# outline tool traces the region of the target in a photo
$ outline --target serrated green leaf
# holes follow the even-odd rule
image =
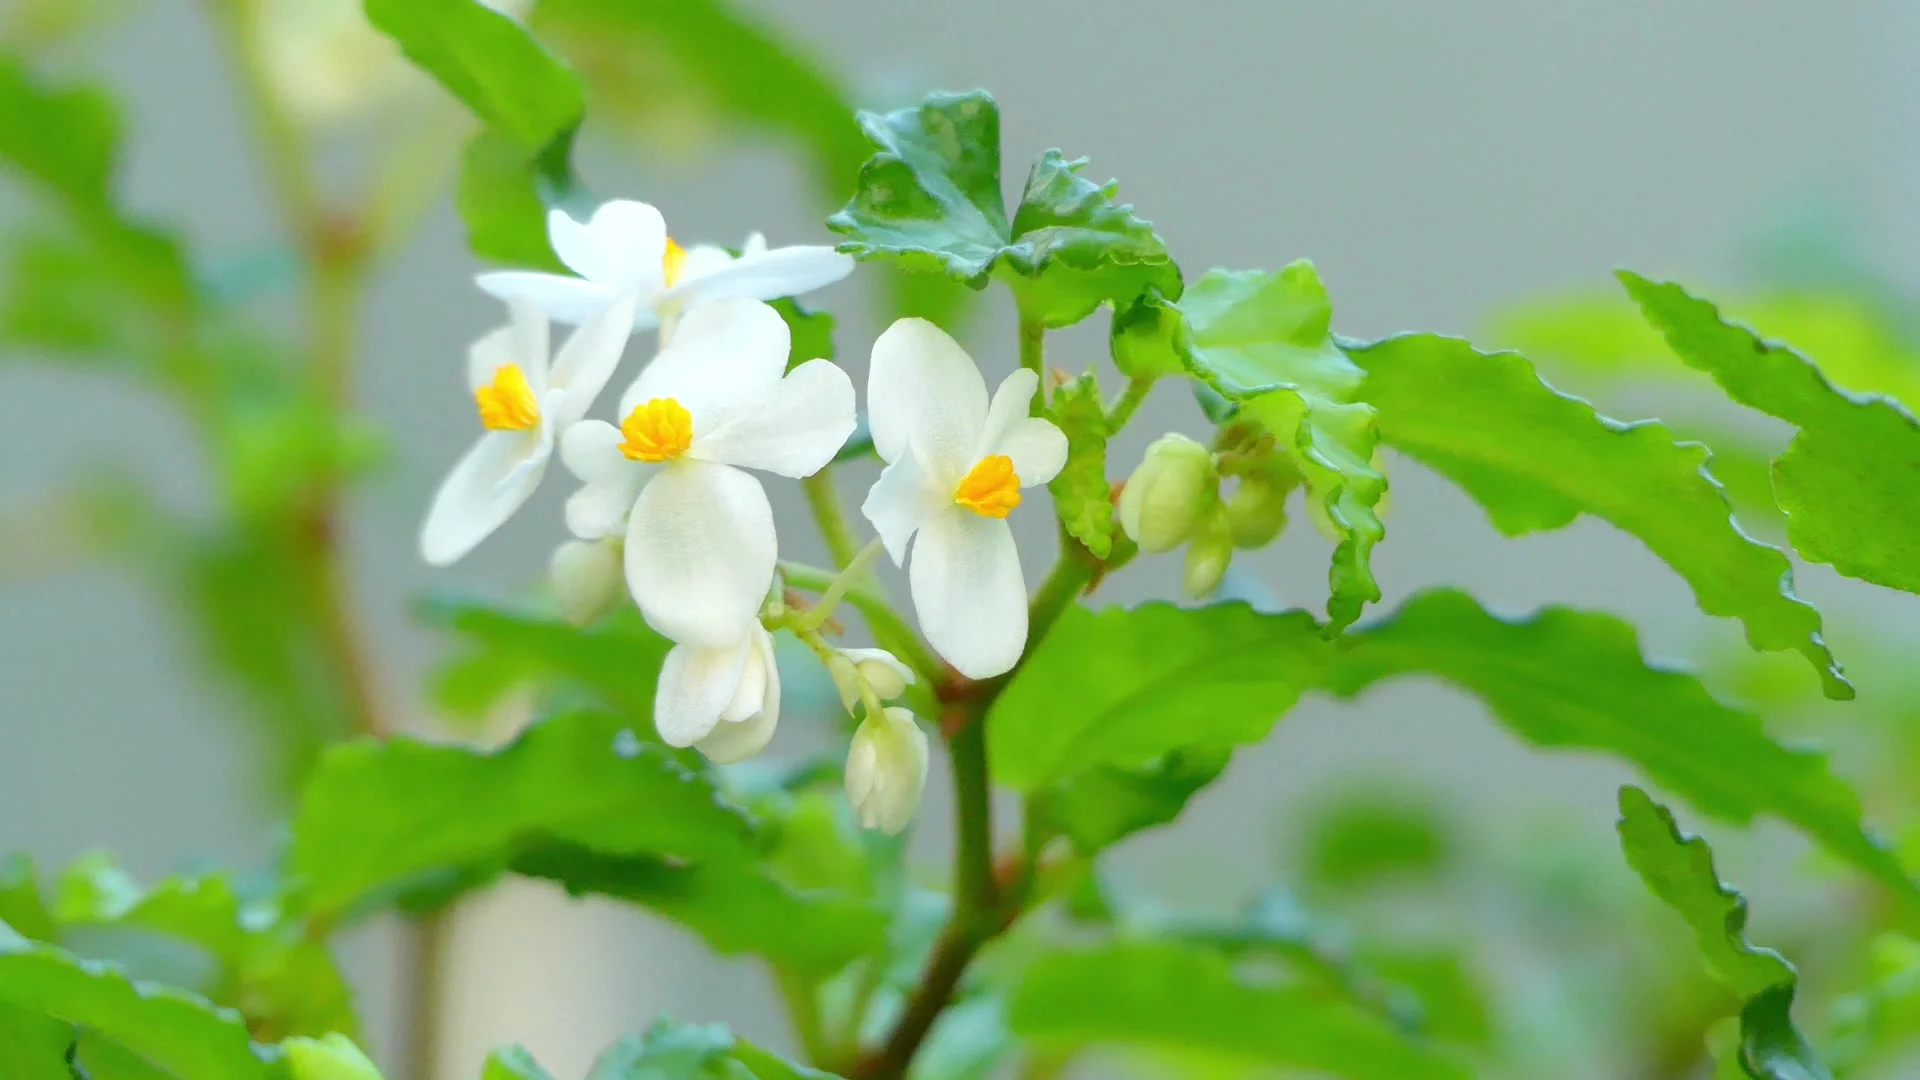
[[[990,766],[997,781],[1028,793],[1099,766],[1139,767],[1174,751],[1224,750],[1263,738],[1275,722],[1319,678],[1331,652],[1318,624],[1303,611],[1268,616],[1237,602],[1190,609],[1153,602],[1130,609],[1069,609],[997,700],[988,718]]]
[[[442,703],[463,716],[484,713],[508,690],[533,678],[552,678],[587,691],[593,699],[636,719],[636,735],[645,740],[657,740],[650,720],[659,671],[671,643],[647,627],[634,611],[624,611],[587,628],[576,627],[558,618],[498,607],[481,601],[441,599],[423,605],[423,616],[462,635],[472,643],[473,649],[440,673],[437,686]]]
[[[585,91],[575,74],[549,53],[517,21],[475,0],[365,0],[366,15],[372,24],[395,41],[410,60],[434,78],[489,127],[514,140],[528,156],[535,154],[575,130],[585,112]]]
[[[253,1051],[246,1026],[238,1014],[184,992],[132,980],[115,965],[81,960],[53,946],[31,943],[0,927],[0,1004],[91,1029],[179,1078],[198,1080],[268,1080],[268,1068]]]
[[[1139,831],[1175,821],[1191,797],[1219,777],[1231,759],[1229,748],[1189,748],[1172,750],[1155,762],[1130,768],[1105,765],[1074,774],[1050,788],[1033,796],[1032,813],[1048,828],[1070,838],[1079,851],[1091,854]]]
[[[553,1080],[550,1074],[540,1066],[529,1051],[519,1044],[494,1050],[484,1063],[481,1080]]]
[[[505,869],[516,855],[541,842],[571,843],[605,855],[727,859],[748,854],[754,827],[744,813],[724,802],[706,777],[690,770],[664,748],[638,738],[629,719],[600,712],[575,712],[535,723],[510,745],[492,754],[458,745],[435,745],[402,738],[341,744],[328,751],[308,784],[293,824],[290,876],[302,909],[323,924],[405,888],[451,874],[467,879],[484,878]]]
[[[1800,828],[1822,845],[1910,899],[1920,896],[1897,860],[1863,825],[1859,798],[1817,752],[1786,746],[1770,738],[1757,716],[1718,703],[1695,677],[1649,664],[1643,657],[1633,627],[1614,616],[1550,606],[1523,620],[1498,619],[1458,590],[1435,590],[1418,595],[1387,619],[1351,636],[1331,674],[1329,688],[1348,698],[1388,678],[1410,674],[1432,674],[1473,693],[1517,736],[1537,746],[1604,751],[1632,763],[1658,784],[1684,797],[1703,813],[1743,824],[1762,814],[1777,817]]]
[[[1096,377],[1090,372],[1056,389],[1047,405],[1047,416],[1067,436],[1068,454],[1065,466],[1048,485],[1063,526],[1098,559],[1106,559],[1112,552],[1114,519],[1111,490],[1106,473],[1106,449],[1109,432],[1104,398]]]
[[[1681,833],[1670,811],[1633,786],[1622,786],[1619,797],[1621,817],[1617,827],[1627,860],[1649,889],[1690,924],[1709,967],[1742,1000],[1740,1061],[1755,1080],[1831,1080],[1831,1073],[1818,1060],[1791,1021],[1790,1011],[1797,984],[1796,969],[1777,953],[1751,945],[1746,939],[1747,905],[1741,893],[1720,881],[1705,839]]]
[[[464,150],[455,196],[456,207],[467,228],[468,248],[479,258],[516,267],[554,272],[567,272],[551,248],[547,227],[548,211],[535,161],[515,139],[492,128],[475,133]]]
[[[600,894],[642,905],[692,929],[717,952],[729,955],[747,953],[762,956],[774,964],[815,976],[827,976],[855,958],[875,951],[884,940],[885,920],[879,908],[832,890],[793,890],[770,876],[761,867],[734,863],[675,865],[659,858],[609,857],[570,844],[539,844],[514,857],[512,868],[516,873],[553,880],[575,895]]]
[[[1452,1052],[1401,1033],[1375,1014],[1314,988],[1285,982],[1263,983],[1236,971],[1230,959],[1212,950],[1167,942],[1140,941],[1041,956],[1028,969],[1010,1003],[1010,1026],[1022,1037],[1049,1047],[1101,1043],[1211,1052],[1353,1080],[1466,1080],[1474,1073]]]
[[[1000,190],[1000,118],[996,102],[983,91],[931,94],[918,106],[885,114],[861,113],[861,126],[879,151],[861,167],[855,197],[828,221],[828,227],[850,238],[840,247],[862,259],[887,258],[911,271],[941,273],[972,288],[983,288],[998,269],[1005,271],[1024,318],[1052,328],[1079,322],[1104,302],[1122,308],[1150,287],[1171,298],[1180,295],[1181,277],[1159,236],[1127,206],[1113,203],[1117,184],[1096,185],[1079,174],[1086,161],[1066,161],[1056,149],[1045,152],[1032,168],[1021,203],[1009,220]]]
[[[74,1080],[66,1060],[77,1038],[72,1025],[56,1018],[10,1005],[0,1003],[0,1076],[12,1080]]]
[[[1375,510],[1387,489],[1387,479],[1373,462],[1380,437],[1373,408],[1362,400],[1365,375],[1336,344],[1330,331],[1333,308],[1312,263],[1302,259],[1277,272],[1212,270],[1193,284],[1175,307],[1155,312],[1149,300],[1117,321],[1112,349],[1117,362],[1131,374],[1158,375],[1175,368],[1186,372],[1273,436],[1279,446],[1293,453],[1307,480],[1309,497],[1317,501],[1339,538],[1330,566],[1329,631],[1338,631],[1356,621],[1364,605],[1380,598],[1370,564],[1371,550],[1386,534]]]
[[[1670,346],[1686,363],[1709,373],[1734,400],[1795,425],[1801,430],[1773,465],[1775,499],[1787,515],[1790,541],[1803,558],[1832,565],[1842,574],[1904,591],[1920,592],[1920,505],[1913,478],[1920,475],[1920,423],[1899,404],[1886,398],[1852,395],[1835,388],[1812,362],[1786,346],[1768,342],[1747,329],[1725,320],[1711,303],[1691,295],[1676,283],[1657,283],[1623,270],[1619,276],[1650,322],[1664,333]]]
[[[1531,362],[1516,353],[1484,353],[1464,341],[1431,335],[1404,335],[1346,350],[1367,375],[1361,394],[1378,412],[1381,436],[1387,444],[1453,479],[1482,505],[1495,527],[1509,536],[1564,527],[1584,512],[1600,518],[1637,537],[1686,579],[1704,612],[1741,619],[1756,650],[1800,650],[1821,674],[1829,697],[1851,699],[1853,692],[1823,641],[1820,614],[1793,594],[1791,564],[1780,551],[1747,537],[1732,519],[1726,496],[1709,471],[1709,453],[1703,445],[1677,442],[1663,425],[1653,422],[1624,424],[1599,415],[1587,401],[1559,393],[1540,379]]]

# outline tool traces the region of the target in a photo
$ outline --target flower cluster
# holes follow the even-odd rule
[[[484,433],[436,493],[421,533],[421,553],[430,564],[447,565],[463,557],[528,502],[555,454],[580,483],[564,508],[570,539],[555,552],[550,573],[562,614],[585,623],[617,604],[621,581],[648,625],[674,643],[660,674],[654,726],[669,746],[694,746],[715,762],[737,762],[764,749],[778,724],[781,691],[771,631],[791,629],[819,651],[848,708],[866,712],[850,748],[845,784],[861,823],[898,832],[916,809],[926,773],[927,739],[906,709],[883,706],[915,681],[916,673],[884,650],[833,650],[819,640],[820,618],[795,618],[780,598],[775,517],[758,473],[804,479],[827,466],[857,429],[856,394],[848,375],[829,360],[792,358],[789,324],[767,301],[805,293],[846,277],[854,261],[828,247],[769,247],[757,233],[739,251],[677,244],[655,207],[613,200],[582,223],[557,210],[548,219],[551,246],[572,275],[507,270],[478,275],[479,288],[506,303],[510,321],[470,348],[467,379]],[[975,361],[948,335],[924,319],[903,319],[882,333],[873,345],[867,401],[872,442],[887,466],[862,505],[888,555],[909,569],[910,589],[926,640],[959,674],[979,680],[1009,671],[1027,639],[1027,588],[1007,519],[1028,487],[1050,481],[1066,462],[1067,440],[1051,422],[1029,416],[1039,376],[1017,370],[990,396]],[[658,350],[620,397],[614,421],[587,418],[635,333],[657,330]],[[550,357],[549,328],[554,322],[575,328]],[[865,574],[863,560],[843,572]]]

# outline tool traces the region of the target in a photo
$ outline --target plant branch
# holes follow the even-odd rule
[[[1151,377],[1136,376],[1129,380],[1120,398],[1114,402],[1108,413],[1108,434],[1116,434],[1128,424],[1139,407],[1149,395],[1156,381]]]
[[[1046,404],[1046,378],[1044,341],[1046,330],[1044,323],[1022,316],[1019,325],[1019,357],[1021,366],[1034,372],[1040,378],[1030,410],[1031,415],[1040,415]]]
[[[786,968],[776,966],[771,970],[804,1054],[811,1064],[824,1068],[831,1067],[833,1050],[825,1034],[816,987],[803,977]]]
[[[844,569],[853,561],[862,546],[856,536],[846,516],[833,475],[832,465],[828,465],[801,482],[817,525],[836,566]]]
[[[929,687],[944,675],[945,665],[928,648],[881,594],[864,584],[856,583],[846,588],[844,600],[861,613],[878,644],[911,667]],[[817,593],[825,593],[839,576],[833,572],[796,562],[781,562],[780,572],[790,587]]]

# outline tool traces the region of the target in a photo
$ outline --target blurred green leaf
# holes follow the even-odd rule
[[[1030,804],[1037,821],[1067,836],[1082,853],[1093,853],[1141,830],[1174,822],[1192,796],[1219,777],[1231,759],[1230,748],[1195,747],[1171,750],[1153,763],[1132,767],[1105,765],[1081,771],[1034,795]]]
[[[643,1035],[627,1037],[607,1049],[595,1061],[585,1080],[828,1080],[828,1074],[785,1061],[735,1037],[722,1025],[697,1025],[660,1018]]]
[[[1702,837],[1682,835],[1671,812],[1634,786],[1622,786],[1619,797],[1621,818],[1617,826],[1626,858],[1650,890],[1692,926],[1702,953],[1713,971],[1742,1001],[1740,1063],[1755,1080],[1830,1080],[1832,1074],[1816,1059],[1807,1043],[1791,1022],[1790,1010],[1797,984],[1796,970],[1777,953],[1751,945],[1746,938],[1747,907],[1744,897],[1717,877],[1710,848]]]
[[[1112,553],[1114,520],[1111,490],[1106,472],[1106,450],[1109,433],[1105,404],[1097,378],[1090,372],[1054,390],[1047,405],[1047,415],[1066,435],[1069,449],[1065,466],[1048,485],[1058,514],[1065,528],[1098,559],[1106,559]]]
[[[483,1067],[481,1080],[553,1080],[550,1074],[544,1070],[524,1047],[516,1045],[494,1050],[488,1057]]]
[[[1236,970],[1230,959],[1205,948],[1167,942],[1143,941],[1041,955],[1025,972],[1009,1008],[1013,1031],[1034,1043],[1054,1047],[1104,1043],[1213,1052],[1354,1080],[1465,1080],[1473,1075],[1464,1060],[1447,1050],[1395,1030],[1388,1022],[1351,1002],[1313,987],[1256,977]]]
[[[1749,330],[1725,320],[1713,306],[1672,283],[1657,283],[1622,270],[1620,278],[1649,321],[1664,332],[1672,349],[1687,363],[1709,373],[1737,402],[1794,424],[1801,431],[1773,466],[1775,496],[1788,518],[1790,542],[1804,558],[1833,565],[1841,574],[1909,592],[1920,592],[1920,499],[1915,498],[1914,477],[1920,476],[1920,424],[1897,403],[1882,398],[1853,396],[1835,388],[1810,361],[1786,346],[1765,341]]]
[[[1103,303],[1123,307],[1150,287],[1171,298],[1181,294],[1180,272],[1150,224],[1114,201],[1118,183],[1095,184],[1079,174],[1086,160],[1066,161],[1057,149],[1045,152],[1033,167],[1020,204],[1009,221],[1000,189],[1000,121],[997,103],[983,91],[931,94],[918,106],[885,114],[861,113],[861,126],[879,151],[861,167],[854,199],[828,221],[828,227],[850,238],[841,248],[863,259],[886,258],[913,272],[934,272],[980,290],[998,270],[1013,287],[1023,318],[1058,328],[1083,320]]]
[[[569,138],[585,113],[585,91],[577,77],[512,18],[474,0],[365,0],[366,15],[372,24],[395,41],[411,61],[427,72],[490,128],[514,140],[527,156],[535,155],[557,140]]]
[[[469,642],[471,648],[442,668],[437,679],[437,696],[443,705],[461,716],[477,716],[494,706],[506,691],[533,679],[556,679],[585,691],[595,700],[635,720],[637,737],[657,742],[651,721],[658,674],[671,643],[647,627],[634,610],[624,610],[592,626],[580,629],[556,617],[505,609],[474,600],[436,599],[421,607],[426,620],[449,628]]]
[[[1376,788],[1351,791],[1316,807],[1305,829],[1301,873],[1308,884],[1345,894],[1384,882],[1409,879],[1428,880],[1439,874],[1455,856],[1454,840],[1432,806],[1383,785]]]
[[[476,257],[500,264],[559,273],[567,272],[551,248],[547,226],[548,212],[535,162],[512,137],[491,128],[476,133],[468,142],[463,154],[455,197],[456,207],[467,228],[467,245]]]
[[[829,312],[811,308],[792,298],[782,298],[772,302],[772,306],[781,314],[789,329],[790,339],[788,371],[812,359],[834,359],[836,355],[834,343],[835,317]]]
[[[301,909],[324,925],[404,890],[455,875],[462,881],[482,880],[505,869],[518,855],[541,843],[571,844],[603,855],[733,859],[750,855],[754,825],[743,812],[725,803],[706,777],[690,770],[661,746],[637,738],[632,719],[589,710],[558,716],[534,724],[512,743],[492,754],[464,746],[427,744],[406,737],[339,744],[329,750],[310,779],[294,822],[289,872]]]
[[[1766,650],[1798,649],[1822,673],[1828,696],[1844,700],[1854,695],[1821,638],[1821,615],[1791,592],[1791,565],[1783,554],[1746,536],[1733,521],[1724,493],[1708,471],[1708,450],[1697,444],[1678,443],[1659,423],[1623,424],[1598,415],[1587,401],[1558,393],[1539,379],[1530,361],[1515,353],[1482,353],[1463,341],[1430,335],[1405,335],[1347,350],[1367,375],[1361,395],[1377,409],[1383,441],[1454,480],[1483,506],[1495,527],[1508,536],[1564,527],[1583,513],[1593,514],[1639,538],[1689,582],[1703,611],[1742,619],[1753,647]]]
[[[112,102],[105,94],[83,87],[57,89],[39,83],[20,59],[0,53],[0,114],[10,119],[0,130],[0,159],[76,206],[92,208],[109,203],[118,150],[118,118]]]
[[[1069,608],[996,702],[988,718],[990,764],[997,782],[1027,793],[1101,766],[1138,767],[1174,751],[1224,750],[1263,738],[1275,722],[1321,675],[1331,651],[1314,619],[1303,611],[1266,616],[1241,603],[1187,609],[1156,602],[1129,609]]]
[[[0,1004],[0,1075],[10,1080],[74,1080],[66,1059],[77,1037],[71,1025],[59,1019],[12,1005]]]
[[[39,886],[36,868],[32,860],[23,854],[12,854],[0,859],[0,923],[10,927],[18,934],[32,941],[54,942],[59,931]]]
[[[1863,989],[1844,995],[1833,1003],[1830,1034],[1821,1042],[1827,1059],[1840,1075],[1850,1075],[1908,1050],[1914,1037],[1920,1034],[1920,943],[1900,933],[1886,933],[1875,939],[1870,946],[1870,981]]]
[[[1176,307],[1155,311],[1151,299],[1116,318],[1112,348],[1117,361],[1132,375],[1180,370],[1201,382],[1272,436],[1281,449],[1291,452],[1338,539],[1330,567],[1329,630],[1343,629],[1357,619],[1364,605],[1381,597],[1370,566],[1370,553],[1386,532],[1375,511],[1388,486],[1385,475],[1373,464],[1379,436],[1373,407],[1359,399],[1365,374],[1336,345],[1330,332],[1333,307],[1312,263],[1302,260],[1276,272],[1213,270],[1193,284]]]
[[[1417,595],[1386,620],[1350,636],[1328,683],[1335,694],[1349,698],[1386,679],[1407,674],[1431,674],[1473,693],[1517,736],[1537,746],[1599,750],[1633,763],[1659,784],[1686,798],[1702,812],[1742,824],[1767,813],[1798,826],[1830,851],[1912,900],[1920,895],[1896,859],[1864,826],[1858,797],[1817,752],[1789,747],[1771,739],[1756,716],[1720,704],[1693,676],[1652,666],[1642,656],[1633,627],[1612,616],[1551,606],[1524,620],[1504,620],[1484,611],[1469,595],[1453,590],[1435,590]]]

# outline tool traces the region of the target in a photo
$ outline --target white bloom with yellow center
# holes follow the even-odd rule
[[[585,484],[567,503],[568,526],[583,539],[599,539],[625,529],[624,563],[628,585],[648,624],[677,643],[714,648],[736,644],[746,623],[753,622],[772,584],[778,550],[773,515],[764,489],[748,468],[800,479],[829,463],[856,427],[854,391],[847,374],[828,360],[814,359],[786,373],[790,331],[778,312],[757,300],[733,299],[703,305],[687,315],[673,341],[644,369],[620,402],[621,425],[586,420],[569,431],[562,446],[563,461]]]
[[[893,834],[901,832],[916,813],[923,796],[928,767],[929,739],[906,708],[888,707],[878,716],[869,715],[856,731],[851,742],[843,781],[852,810],[861,826]]]
[[[718,647],[675,646],[668,654],[661,669],[655,703],[655,723],[662,740],[673,747],[693,746],[711,760],[727,765],[758,754],[771,740],[778,722],[781,689],[771,634],[755,619],[737,641]]]
[[[687,250],[669,237],[661,212],[647,203],[616,199],[600,205],[585,224],[556,209],[549,213],[549,237],[556,256],[578,277],[531,271],[496,271],[479,274],[475,281],[483,291],[500,298],[524,297],[540,305],[555,322],[578,325],[619,295],[632,290],[642,297],[632,322],[635,331],[651,329],[702,304],[723,299],[771,300],[810,292],[846,277],[855,266],[853,259],[827,246],[790,246],[770,249],[758,234],[751,236],[738,259],[718,247],[700,246]]]
[[[1006,516],[1021,502],[1021,489],[1047,483],[1062,469],[1068,452],[1065,436],[1053,423],[1027,415],[1039,376],[1022,368],[1006,378],[989,401],[983,377],[971,357],[947,334],[923,319],[900,319],[881,335],[873,347],[868,396],[869,422],[876,449],[888,465],[861,507],[897,565],[906,562],[911,544],[910,586],[920,624],[934,648],[963,675],[982,679],[1008,671],[1019,659],[1028,632],[1027,593],[1018,553]]]
[[[524,300],[509,303],[511,322],[476,342],[469,351],[468,381],[482,425],[488,430],[439,487],[419,535],[422,555],[429,564],[445,567],[463,557],[515,513],[539,485],[560,434],[579,421],[614,372],[627,341],[635,299],[631,294],[614,299],[598,316],[579,326],[549,363],[549,324],[540,308]]]

